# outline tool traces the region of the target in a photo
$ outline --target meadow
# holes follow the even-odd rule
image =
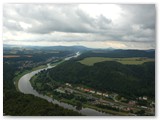
[[[84,58],[84,59],[77,62],[81,62],[79,63],[87,65],[91,66],[95,64],[96,63],[106,61],[115,61],[120,63],[123,64],[135,65],[142,64],[145,62],[150,62],[155,60],[151,58],[143,58],[139,57],[125,58],[114,58],[100,57],[86,57],[88,58]]]

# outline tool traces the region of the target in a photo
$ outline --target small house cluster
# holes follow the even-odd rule
[[[145,96],[141,96],[143,97],[139,97],[136,99],[141,100],[147,100],[149,99]]]
[[[101,96],[108,97],[109,96],[108,93],[104,93],[90,89],[81,87],[77,87],[76,89],[86,92],[93,94],[95,94]]]

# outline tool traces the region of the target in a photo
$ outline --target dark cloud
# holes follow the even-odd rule
[[[138,5],[121,5],[122,9],[125,11],[127,11],[126,17],[126,19],[128,15],[130,18],[128,19],[130,24],[134,23],[135,24],[139,24],[144,25],[142,26],[146,29],[150,29],[155,30],[156,16],[156,12],[155,5],[153,4],[142,4]]]
[[[82,41],[105,41],[110,40],[114,41],[131,42],[150,42],[155,43],[155,32],[156,14],[155,5],[119,5],[123,11],[120,15],[120,21],[114,21],[110,18],[101,14],[99,16],[95,17],[92,16],[78,7],[78,4],[5,4],[3,12],[4,16],[3,23],[4,27],[8,29],[8,31],[19,31],[24,32],[30,34],[38,34],[39,36],[32,39],[34,41],[42,40],[47,41],[63,41],[67,42]],[[20,22],[23,22],[31,26],[24,29]],[[56,36],[57,32],[63,34]]]
[[[7,18],[16,19],[16,20],[26,22],[33,25],[32,28],[28,29],[28,32],[34,33],[45,34],[50,33],[56,31],[62,32],[81,33],[92,33],[99,32],[99,30],[107,28],[107,27],[111,22],[112,21],[106,18],[102,15],[99,18],[95,19],[91,17],[87,14],[78,8],[77,5],[62,5],[50,6],[51,8],[48,7],[48,5],[21,5],[21,4],[13,7],[12,10],[16,12],[17,16],[16,18],[14,17],[11,18],[9,14],[4,12],[4,16]],[[28,22],[25,19],[29,19]],[[24,20],[22,19],[23,18],[24,18]]]

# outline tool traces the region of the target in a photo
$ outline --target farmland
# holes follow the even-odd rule
[[[143,64],[145,62],[150,62],[155,60],[151,58],[143,58],[139,57],[127,58],[114,58],[100,57],[86,57],[88,58],[83,58],[85,59],[78,61],[82,64],[83,64],[91,66],[95,64],[96,63],[106,61],[113,61],[120,62],[122,64],[131,64],[129,65]]]
[[[20,55],[7,55],[3,56],[3,58],[13,58],[20,57]]]
[[[20,55],[4,55],[3,58],[12,58],[25,57],[32,57],[32,55],[22,55],[24,56]]]

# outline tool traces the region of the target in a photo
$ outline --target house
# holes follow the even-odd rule
[[[133,105],[137,104],[136,103],[136,102],[132,100],[128,102],[128,104]]]
[[[88,89],[84,89],[85,92],[90,92],[92,90]]]
[[[89,90],[91,91],[89,92],[94,94],[96,92],[93,90]]]
[[[65,90],[62,88],[60,87],[58,88],[54,91],[61,93],[65,93]]]
[[[145,106],[140,106],[141,108],[145,109],[149,108]]]
[[[144,95],[142,99],[144,100],[146,100],[149,99],[145,96]]]
[[[103,93],[104,98],[105,97],[108,97],[108,94],[107,93]]]
[[[98,95],[102,95],[104,93],[98,92],[95,93]]]
[[[71,87],[73,86],[69,83],[64,84],[69,87]]]

